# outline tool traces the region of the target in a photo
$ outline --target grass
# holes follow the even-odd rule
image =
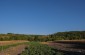
[[[0,46],[0,51],[2,51],[8,48],[12,47],[23,44],[28,44],[28,42],[24,42],[22,43],[11,44],[9,45]]]

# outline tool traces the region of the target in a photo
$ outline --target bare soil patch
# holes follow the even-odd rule
[[[0,52],[0,55],[20,55],[18,54],[22,53],[23,50],[24,52],[24,50],[27,45],[23,44],[24,45],[20,45],[13,47],[11,47],[5,50]]]
[[[64,40],[60,41],[50,42],[49,43],[48,45],[56,48],[59,50],[65,51],[78,52],[85,53],[85,40]]]

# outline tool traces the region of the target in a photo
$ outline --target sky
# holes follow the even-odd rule
[[[85,31],[85,0],[0,0],[0,33],[11,33],[26,34],[51,34],[56,32],[69,31]]]

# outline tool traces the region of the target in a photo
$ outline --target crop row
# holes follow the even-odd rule
[[[63,53],[58,51],[57,50],[53,48],[48,46],[48,45],[41,44],[34,42],[30,42],[28,47],[25,48],[25,51],[22,52],[21,55],[63,55]]]

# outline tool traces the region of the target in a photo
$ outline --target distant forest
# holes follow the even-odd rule
[[[19,34],[10,33],[4,34],[0,34],[0,41],[9,40],[22,40],[35,41],[50,41],[63,40],[76,40],[85,39],[85,31],[71,31],[67,32],[58,32],[53,34],[45,35],[33,35]]]

